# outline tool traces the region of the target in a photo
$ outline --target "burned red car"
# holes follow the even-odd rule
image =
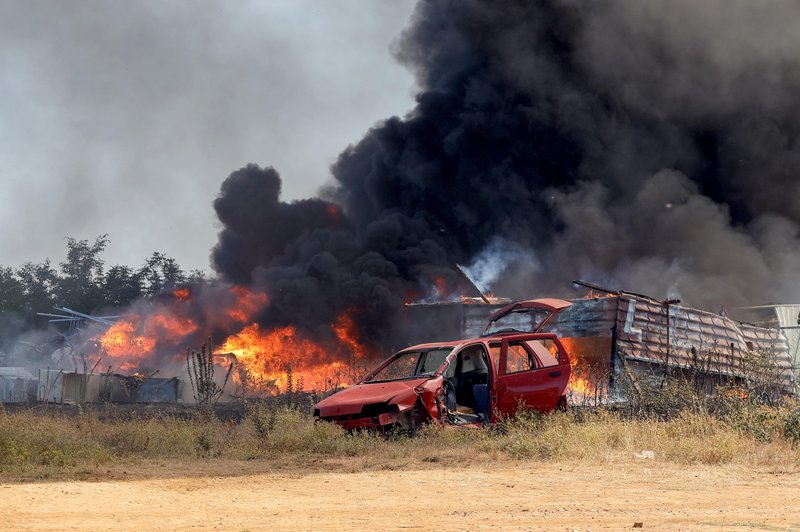
[[[423,423],[430,421],[440,424],[480,426],[514,415],[521,405],[546,414],[565,402],[565,393],[571,370],[568,355],[555,333],[536,333],[557,311],[570,306],[569,302],[551,299],[517,302],[502,308],[492,316],[482,338],[416,345],[403,350],[384,361],[357,384],[342,390],[319,402],[315,407],[314,415],[317,419],[333,421],[347,429],[370,428],[383,429],[398,428],[412,432]]]

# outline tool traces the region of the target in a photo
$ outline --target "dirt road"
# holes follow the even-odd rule
[[[738,466],[682,466],[649,460],[595,466],[553,463],[505,462],[499,470],[481,466],[462,471],[442,468],[396,471],[322,472],[287,471],[228,477],[163,478],[104,482],[60,482],[0,485],[0,522],[3,529],[32,530],[192,530],[416,529],[480,529],[484,528],[565,530],[628,529],[641,522],[644,529],[773,530],[800,530],[800,474],[793,472],[750,471]]]

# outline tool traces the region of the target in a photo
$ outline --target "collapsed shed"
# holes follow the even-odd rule
[[[581,394],[603,394],[613,399],[621,398],[623,390],[618,386],[627,379],[641,380],[661,376],[667,371],[692,380],[710,392],[714,386],[757,379],[770,388],[763,390],[771,396],[793,390],[796,380],[796,369],[793,365],[786,337],[779,328],[768,328],[735,321],[726,316],[632,294],[624,293],[574,300],[572,305],[560,312],[545,324],[543,332],[554,332],[561,337],[572,358],[575,371],[574,390]]]

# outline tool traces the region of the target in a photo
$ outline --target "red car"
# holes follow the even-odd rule
[[[380,364],[359,383],[344,389],[319,402],[315,407],[314,415],[317,419],[333,421],[347,429],[368,428],[385,429],[397,427],[413,433],[422,423],[430,421],[440,424],[481,426],[515,414],[521,405],[546,414],[566,403],[565,395],[571,369],[567,353],[555,333],[536,333],[555,313],[569,306],[570,302],[554,299],[540,299],[511,304],[492,315],[482,338],[416,345],[402,350]]]

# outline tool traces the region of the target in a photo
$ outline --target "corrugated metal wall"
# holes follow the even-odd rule
[[[794,374],[787,339],[780,330],[743,324],[712,312],[676,305],[665,305],[657,301],[625,294],[617,296],[573,300],[573,305],[556,316],[543,329],[559,334],[574,350],[572,354],[577,364],[588,359],[599,365],[601,356],[596,353],[585,353],[586,346],[599,344],[573,341],[577,338],[592,338],[611,337],[616,340],[608,355],[609,364],[614,364],[613,357],[651,365],[696,371],[717,375],[744,378],[748,376],[754,365],[774,363],[777,378],[787,390],[794,384]]]
[[[748,377],[755,365],[774,363],[777,371],[776,377],[789,389],[794,381],[787,340],[778,329],[763,328],[736,322],[726,317],[706,311],[675,305],[665,305],[655,301],[624,295],[618,297],[616,341],[617,355],[629,360],[633,360],[688,370],[702,369],[705,373],[743,378]]]
[[[0,403],[9,403],[26,402],[29,400],[27,390],[28,384],[32,380],[13,376],[6,376],[0,375]]]

